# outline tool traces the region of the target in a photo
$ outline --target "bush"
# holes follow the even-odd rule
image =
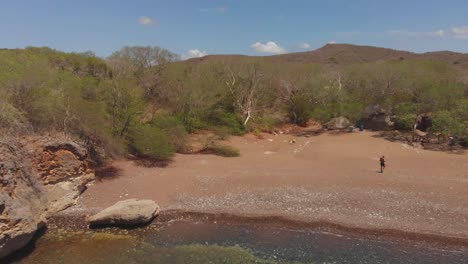
[[[326,107],[317,107],[319,108],[315,108],[311,113],[311,117],[316,120],[322,123],[329,122],[327,121],[331,120],[334,116],[333,112],[328,108]]]
[[[4,131],[6,134],[9,133],[15,134],[27,132],[31,128],[29,123],[23,113],[16,108],[10,104],[5,102],[0,102],[0,131]]]
[[[153,160],[162,161],[168,160],[174,155],[175,151],[175,147],[170,143],[170,138],[164,131],[159,128],[148,125],[141,125],[137,128],[135,128],[131,135],[130,147],[132,152],[141,157],[146,158]]]
[[[225,145],[216,145],[216,144],[209,147],[208,146],[207,152],[212,154],[224,157],[236,157],[240,156],[240,151],[235,148],[231,146]]]
[[[178,117],[179,121],[180,119],[183,125],[184,125],[185,129],[188,133],[192,133],[198,130],[202,129],[206,129],[208,126],[200,116],[195,114],[182,114],[178,115]]]
[[[429,131],[440,133],[447,136],[460,135],[459,136],[464,134],[466,130],[466,125],[465,121],[458,117],[453,112],[447,111],[439,111],[434,114],[432,120],[432,126]]]
[[[159,129],[163,131],[169,138],[171,144],[175,147],[176,151],[180,152],[186,148],[187,138],[187,132],[184,126],[182,121],[175,116],[171,116],[166,114],[162,114],[153,118],[150,124],[151,126]]]
[[[230,137],[231,133],[231,131],[226,127],[214,127],[211,129],[217,137],[217,139],[222,140],[226,140]]]
[[[352,123],[356,123],[362,116],[364,108],[364,106],[362,103],[354,102],[346,102],[341,105],[341,108],[340,115],[344,116],[349,119]]]
[[[394,125],[397,130],[409,131],[413,130],[413,127],[415,123],[416,115],[414,114],[409,113],[407,114],[400,115],[395,119],[395,123]]]
[[[225,112],[224,110],[219,109],[211,112],[207,114],[205,118],[207,123],[212,126],[225,128],[225,131],[232,135],[241,135],[245,133],[245,130],[242,121],[239,116],[233,113],[229,112]]]
[[[264,115],[262,116],[256,117],[250,124],[249,122],[248,129],[249,131],[253,131],[258,133],[262,132],[266,132],[269,133],[273,131],[275,127],[279,125],[282,121],[278,119],[270,116]]]
[[[296,97],[291,98],[287,105],[286,112],[287,110],[287,115],[290,121],[291,122],[300,126],[306,126],[308,121],[310,117],[310,112],[311,108],[310,104],[304,97],[300,96],[296,96]]]

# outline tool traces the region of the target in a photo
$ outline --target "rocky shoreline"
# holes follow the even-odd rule
[[[142,225],[113,227],[109,226],[102,229],[111,232],[118,232],[121,230],[130,230],[136,233],[159,228],[166,225],[179,221],[207,223],[221,225],[246,225],[257,228],[274,228],[298,230],[311,230],[317,232],[330,233],[343,236],[362,239],[375,240],[385,240],[396,241],[403,244],[419,245],[423,247],[427,247],[450,250],[468,251],[468,239],[431,234],[416,233],[393,229],[379,229],[342,225],[344,224],[322,221],[314,221],[312,222],[297,220],[280,216],[264,216],[242,215],[223,213],[212,213],[169,209],[160,211],[155,219],[149,223]],[[97,210],[87,210],[70,208],[51,217],[48,222],[48,229],[53,230],[60,230],[69,232],[101,230],[101,228],[89,228],[86,218],[91,214],[95,213]]]
[[[1,189],[0,198],[0,259],[23,247],[30,241],[36,232],[47,224],[47,219],[56,213],[75,205],[80,195],[86,188],[86,184],[95,179],[92,162],[85,147],[64,136],[46,137],[31,136],[19,138],[0,138],[0,184]]]
[[[1,203],[7,205],[0,209],[0,258],[5,256],[25,246],[35,236],[36,230],[43,230],[37,233],[36,238],[41,236],[44,232],[95,232],[97,229],[90,229],[87,218],[98,213],[107,205],[84,203],[81,199],[81,194],[94,179],[93,163],[85,147],[69,139],[63,138],[36,137],[16,139],[9,141],[0,141],[0,173],[2,186]],[[202,222],[210,224],[243,225],[258,228],[274,227],[280,229],[310,230],[372,240],[388,240],[442,249],[468,251],[468,240],[462,232],[458,238],[455,233],[443,232],[437,233],[421,229],[401,228],[397,225],[378,225],[369,223],[362,217],[359,221],[341,222],[337,219],[324,218],[317,214],[315,218],[303,218],[301,214],[305,207],[301,207],[301,202],[312,203],[314,197],[304,196],[309,191],[301,189],[300,195],[296,197],[293,192],[282,193],[279,187],[270,192],[259,192],[258,188],[249,193],[247,188],[238,194],[243,196],[230,195],[228,200],[222,196],[196,197],[179,191],[181,202],[172,204],[162,204],[164,210],[159,211],[159,206],[143,219],[147,222],[157,214],[157,218],[149,223],[136,226],[112,227],[105,227],[101,231],[113,233],[126,232],[121,230],[130,230],[136,234],[159,228],[177,221]],[[287,208],[287,211],[271,211],[253,210],[266,205],[275,208]],[[201,190],[205,190],[211,182],[194,176],[194,180],[204,180]],[[131,168],[133,174],[140,173],[140,168]],[[322,205],[331,200],[328,196],[326,200],[319,200]],[[349,192],[350,186],[340,192],[341,194]],[[157,202],[162,202],[156,197],[148,197]],[[274,200],[279,196],[288,201]],[[117,201],[126,199],[124,194]],[[398,198],[406,197],[399,192]],[[290,210],[291,203],[297,206]],[[344,198],[336,200],[341,204]],[[216,175],[216,180],[224,179]],[[247,198],[251,203],[244,203]]]

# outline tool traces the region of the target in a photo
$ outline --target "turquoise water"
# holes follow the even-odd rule
[[[38,239],[31,251],[18,254],[17,258],[7,261],[13,263],[87,263],[91,264],[98,263],[468,263],[468,251],[458,250],[444,250],[406,242],[362,239],[315,231],[311,229],[293,229],[266,227],[260,225],[190,222],[177,221],[159,227],[151,226],[140,229],[126,230],[107,229],[82,232],[49,231]]]

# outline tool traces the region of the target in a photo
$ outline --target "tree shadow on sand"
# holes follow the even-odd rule
[[[294,131],[289,134],[295,136],[300,137],[305,137],[318,136],[326,132],[327,131],[320,129],[322,130],[310,130]]]
[[[109,180],[117,178],[121,176],[122,172],[122,170],[121,169],[111,165],[109,165],[96,169],[95,172],[96,180],[100,182],[104,181],[105,180]]]

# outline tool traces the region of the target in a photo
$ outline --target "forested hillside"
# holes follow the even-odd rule
[[[187,134],[200,130],[211,130],[221,135],[239,135],[249,131],[268,131],[280,123],[289,122],[304,126],[310,118],[324,123],[336,116],[345,116],[353,122],[359,122],[366,106],[378,104],[393,114],[398,129],[411,130],[417,115],[432,112],[433,120],[432,132],[467,138],[468,107],[468,70],[466,66],[466,54],[448,53],[433,53],[424,55],[374,48],[354,46],[329,45],[316,51],[267,57],[227,56],[212,56],[180,62],[176,54],[158,47],[126,47],[103,60],[90,53],[65,53],[45,48],[31,48],[12,50],[0,50],[0,130],[2,134],[17,135],[32,133],[61,132],[79,137],[91,144],[104,147],[109,154],[122,155],[129,152],[158,159],[169,159],[174,152],[183,150]]]

